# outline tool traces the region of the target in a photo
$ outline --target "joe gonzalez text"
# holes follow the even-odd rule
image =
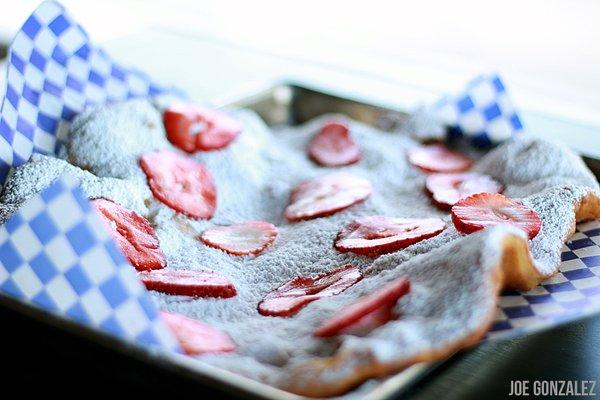
[[[509,396],[521,397],[522,396],[565,396],[572,397],[579,396],[581,397],[596,396],[597,388],[597,381],[593,380],[536,380],[532,381],[524,380],[512,380],[510,384]]]

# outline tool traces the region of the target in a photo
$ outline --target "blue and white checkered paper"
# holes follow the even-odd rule
[[[523,130],[523,125],[516,109],[510,99],[504,84],[497,74],[479,76],[468,84],[464,91],[456,95],[444,97],[433,106],[433,111],[439,122],[449,127],[453,135],[466,136],[477,146],[487,146],[496,144],[509,139]]]
[[[49,311],[101,330],[123,339],[139,343],[177,349],[176,341],[163,322],[132,267],[128,264],[90,203],[79,188],[79,182],[72,177],[65,176],[25,203],[0,229],[0,291]]]
[[[87,34],[71,17],[59,3],[48,1],[41,4],[26,21],[15,37],[9,50],[6,85],[6,92],[0,113],[0,184],[4,184],[10,168],[25,163],[33,153],[55,154],[62,145],[70,120],[87,106],[137,97],[179,92],[172,88],[166,88],[152,82],[148,76],[137,70],[124,67],[115,62],[100,48],[91,43]]]
[[[131,266],[124,259],[88,201],[77,188],[77,183],[67,179],[57,181],[49,188],[26,203],[0,230],[0,291],[45,309],[130,341],[172,349],[179,349],[173,336],[167,329]],[[26,162],[33,153],[55,154],[59,151],[72,118],[87,106],[136,97],[177,92],[157,85],[141,72],[121,66],[110,59],[107,54],[90,42],[86,33],[70,16],[61,5],[52,0],[41,4],[25,22],[9,49],[6,91],[0,111],[0,185],[5,182],[10,169]]]
[[[576,232],[563,247],[561,256],[562,262],[559,273],[532,290],[528,292],[506,291],[500,297],[498,314],[488,336],[491,338],[508,334],[514,335],[524,332],[536,330],[563,322],[600,312],[600,221],[592,221],[585,223],[578,224]]]
[[[562,261],[559,273],[529,292],[505,291],[500,296],[497,316],[487,337],[491,338],[533,331],[594,313],[600,312],[600,220],[577,225],[577,231],[563,249],[561,257]],[[451,134],[468,137],[475,145],[488,146],[510,139],[523,131],[523,125],[516,109],[510,99],[504,84],[497,74],[479,76],[468,84],[463,92],[453,96],[444,97],[433,106],[434,114],[440,122],[450,128]]]

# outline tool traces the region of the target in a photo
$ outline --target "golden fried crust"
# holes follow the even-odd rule
[[[518,290],[529,290],[537,285],[544,278],[535,266],[530,254],[527,241],[521,240],[516,240],[513,236],[505,239],[511,243],[504,247],[501,262],[501,266],[503,274],[503,287]]]
[[[526,291],[533,289],[540,283],[551,276],[553,274],[547,275],[541,274],[535,265],[527,248],[527,243],[521,243],[520,245],[515,244],[507,249],[503,255],[504,288]],[[600,198],[596,192],[589,192],[587,195],[583,196],[579,202],[574,205],[574,213],[576,222],[600,218]],[[573,235],[575,231],[575,224],[574,222],[563,239],[563,242]],[[513,250],[517,246],[525,247],[517,251]]]
[[[596,219],[600,218],[600,198],[597,193],[591,192],[584,196],[581,200],[579,204],[575,208],[575,214],[577,222],[587,220]],[[574,226],[571,233],[575,231],[575,227]]]

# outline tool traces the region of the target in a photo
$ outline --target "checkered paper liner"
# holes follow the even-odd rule
[[[0,230],[0,291],[45,309],[131,341],[175,348],[174,339],[165,327],[132,269],[123,258],[74,181],[66,177],[28,201]],[[4,183],[10,168],[23,164],[34,153],[55,154],[61,149],[70,120],[87,106],[136,97],[169,94],[181,96],[180,92],[155,84],[144,73],[114,63],[105,52],[91,43],[87,35],[58,3],[48,0],[40,6],[23,25],[10,49],[5,95],[0,114],[0,183]],[[594,241],[600,231],[600,222],[579,225],[579,230],[563,255],[563,272],[532,292],[527,293],[507,292],[502,295],[499,316],[489,336],[528,331],[598,311],[600,284],[594,254],[600,255],[600,248]],[[488,135],[488,143],[504,139],[522,129],[518,117],[507,98],[499,77],[480,78],[469,86],[464,94],[455,98],[446,98],[437,104],[438,110],[446,109],[446,122],[475,138]],[[476,124],[472,121],[494,121],[499,119],[510,124],[498,122],[492,130],[487,123]],[[479,119],[468,115],[482,113]]]
[[[25,204],[0,230],[0,291],[29,303],[129,341],[178,351],[174,337],[166,327],[133,269],[124,259],[88,201],[78,189],[78,183],[67,177],[58,181]],[[104,51],[91,43],[87,34],[57,2],[48,1],[41,4],[26,21],[16,36],[9,50],[5,94],[0,112],[0,184],[4,184],[10,169],[26,162],[33,153],[56,154],[61,148],[70,121],[87,106],[137,97],[180,93],[154,83],[140,71],[122,66],[112,61]]]
[[[505,86],[498,74],[481,75],[468,83],[465,89],[457,95],[444,97],[432,106],[432,110],[439,122],[449,127],[452,135],[468,137],[472,143],[478,146],[487,146],[505,141],[523,131],[523,125],[516,109],[511,101]]]
[[[9,50],[6,85],[6,92],[0,114],[0,184],[4,184],[10,168],[22,164],[28,160],[32,153],[56,154],[63,144],[71,120],[87,106],[137,97],[172,94],[179,97],[182,93],[173,88],[168,88],[155,83],[145,74],[137,69],[127,68],[115,62],[100,48],[91,43],[87,33],[71,17],[59,3],[48,1],[41,4],[26,21],[15,37]]]
[[[128,264],[90,203],[79,188],[79,182],[73,177],[65,176],[37,195],[27,201],[0,229],[0,291],[16,298],[123,339],[143,344],[160,346],[175,350],[178,346],[174,338],[163,322],[132,267]]]
[[[537,330],[571,320],[600,312],[600,220],[577,224],[576,232],[563,247],[561,257],[562,262],[559,273],[532,290],[527,292],[522,292],[511,290],[504,291],[499,300],[499,311],[488,335],[491,339],[508,334],[513,335]]]

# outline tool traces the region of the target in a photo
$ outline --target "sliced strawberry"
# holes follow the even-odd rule
[[[349,129],[347,125],[340,121],[329,121],[320,130],[310,143],[308,151],[312,160],[321,165],[330,167],[350,165],[357,162],[361,159],[361,155],[359,147],[350,135]]]
[[[220,149],[226,146],[236,138],[242,130],[242,126],[235,120],[223,113],[218,111],[194,105],[186,104],[175,104],[166,109],[163,116],[164,124],[168,139],[176,146],[185,151],[191,153],[201,150],[207,151]]]
[[[227,334],[211,326],[179,314],[164,312],[159,312],[162,318],[178,340],[184,352],[188,355],[198,355],[208,353],[215,353],[230,352],[235,350],[235,346]]]
[[[327,337],[357,330],[362,330],[366,327],[372,329],[386,322],[393,317],[393,307],[399,299],[410,291],[410,284],[408,280],[404,278],[398,278],[371,294],[363,296],[353,303],[337,313],[318,327],[314,334],[316,337]]]
[[[367,314],[348,327],[341,330],[338,334],[364,335],[376,328],[383,325],[389,321],[394,319],[397,317],[393,310],[393,306],[385,305]]]
[[[285,210],[284,216],[290,221],[295,221],[304,220],[331,215],[336,213],[366,199],[372,192],[372,187],[369,181],[363,178],[347,173],[339,172],[326,175],[311,181],[300,183],[292,192],[290,199],[290,204]]]
[[[163,270],[145,271],[137,273],[141,280],[148,290],[158,291],[166,294],[199,297],[218,297],[227,298],[235,296],[237,292],[233,284],[228,279],[214,272],[208,271],[176,270],[164,269]]]
[[[314,276],[300,277],[295,278],[266,295],[264,299],[259,303],[258,308],[259,313],[266,316],[278,316],[287,317],[295,315],[298,312],[307,304],[320,298],[333,296],[338,294],[362,279],[362,275],[359,269],[350,265],[346,265],[334,270]]]
[[[342,229],[335,242],[336,249],[341,252],[351,252],[366,255],[375,256],[396,251],[423,240],[437,235],[445,229],[445,224],[440,218],[413,219],[403,218],[394,218],[382,216],[371,216],[357,219]]]
[[[472,160],[466,156],[457,152],[451,150],[440,144],[432,144],[413,148],[408,153],[408,158],[410,163],[418,167],[426,172],[460,172],[468,170],[472,165]]]
[[[240,255],[259,254],[273,243],[278,233],[277,227],[270,223],[261,221],[252,221],[228,226],[219,226],[208,229],[202,234],[200,238],[202,242],[209,246],[217,248],[234,255]]]
[[[109,200],[103,199],[96,199],[91,202],[108,226],[112,237],[131,264],[138,270],[147,270],[164,268],[166,264],[165,256],[159,246],[159,242],[150,223],[144,217]]]
[[[533,239],[538,234],[541,227],[541,220],[538,214],[533,210],[501,194],[480,193],[468,197],[461,200],[454,205],[451,210],[452,220],[455,226],[458,231],[467,234],[489,227],[501,224],[509,224],[518,227],[528,234],[529,239]]]
[[[480,174],[467,172],[468,173],[440,173],[432,174],[428,176],[425,183],[427,191],[431,194],[432,198],[437,206],[442,209],[449,209],[461,199],[477,193],[501,193],[504,187],[498,182],[489,176]]]
[[[213,216],[216,208],[216,189],[209,171],[201,164],[190,158],[168,151],[143,154],[140,160],[140,164],[147,178],[148,183],[152,192],[157,199],[174,210],[195,219],[208,219]]]

